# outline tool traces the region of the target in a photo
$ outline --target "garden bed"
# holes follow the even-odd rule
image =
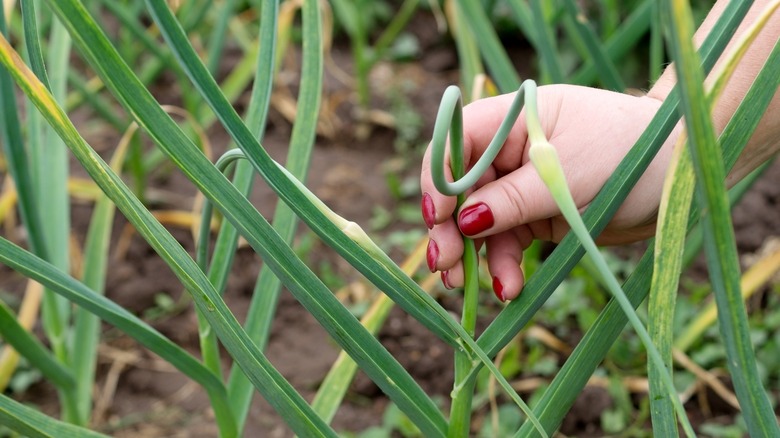
[[[372,73],[373,107],[397,117],[410,110],[422,122],[414,138],[399,146],[397,130],[371,123],[368,137],[361,138],[366,127],[355,121],[355,107],[347,101],[337,102],[350,90],[326,69],[324,105],[332,104],[328,123],[338,128],[317,138],[307,185],[338,214],[356,222],[386,240],[393,236],[406,243],[394,246],[392,254],[399,263],[417,234],[422,237],[425,224],[405,213],[417,208],[419,195],[405,189],[419,176],[420,142],[430,137],[440,96],[446,86],[457,81],[457,55],[451,40],[435,31],[435,22],[429,14],[419,13],[408,28],[419,43],[421,56],[404,63],[380,63]],[[104,324],[96,383],[97,407],[94,427],[115,436],[151,437],[164,436],[209,437],[218,435],[207,394],[192,381],[118,331]],[[106,290],[106,296],[147,321],[179,345],[198,356],[198,325],[193,306],[170,269],[139,236],[128,236],[126,220],[119,215],[115,220]],[[270,360],[300,393],[310,401],[339,351],[313,317],[286,292],[282,293],[266,352]],[[429,394],[447,400],[453,384],[452,349],[399,309],[393,309],[378,338]],[[780,234],[780,163],[775,163],[746,195],[733,214],[740,254],[754,254],[770,236]],[[390,423],[387,398],[360,372],[333,422],[335,430],[357,432]],[[603,386],[589,386],[579,397],[560,429],[564,435],[603,436],[603,413],[618,403]],[[196,203],[194,186],[180,174],[163,165],[149,181],[153,210],[192,210]],[[229,307],[243,322],[262,261],[250,248],[239,249],[224,297]],[[296,241],[306,261],[326,279],[328,272],[338,279],[331,286],[340,287],[360,278],[350,267],[301,226]],[[694,425],[709,422],[732,424],[736,411],[707,391],[686,405]],[[248,417],[245,436],[291,436],[290,430],[258,395]],[[263,145],[276,160],[284,161],[291,128],[278,106],[272,112]],[[58,409],[56,389],[49,383],[40,380],[15,397],[57,417]],[[72,217],[74,238],[83,243],[92,211],[91,204],[74,200]],[[83,133],[94,148],[107,156],[119,139],[114,132],[91,129]],[[251,200],[266,218],[272,217],[276,196],[258,179]],[[0,270],[0,289],[21,295],[25,281],[3,266]],[[490,293],[483,294],[479,325],[483,329],[501,307]],[[349,46],[342,40],[334,46],[331,56],[340,69],[351,71]],[[192,235],[186,227],[169,226],[177,239],[191,254],[195,252]],[[459,298],[438,286],[435,295],[448,310],[459,311]],[[216,152],[223,151],[230,138],[217,126],[207,132]],[[179,96],[162,81],[157,88],[161,103],[179,104]],[[513,60],[530,75],[529,64],[520,59],[531,51],[526,45],[509,47],[516,56]],[[700,259],[688,273],[692,283],[706,280],[705,266]],[[491,419],[489,405],[484,404],[473,422],[475,431]],[[351,303],[357,313],[371,295],[358,287]],[[582,334],[572,320],[572,331],[562,341],[573,349]],[[72,116],[85,128],[94,115],[81,109]],[[538,377],[542,384],[546,378],[524,370],[514,380],[528,382]],[[620,250],[621,257],[634,262],[637,250]],[[556,353],[552,364],[559,368],[566,359],[565,353]],[[644,394],[634,394],[629,402],[638,410]],[[761,294],[749,304],[762,307]],[[84,176],[83,171],[73,164],[73,175]],[[228,355],[223,353],[223,369],[229,368]],[[221,70],[230,71],[229,62]],[[546,321],[536,320],[543,328]]]

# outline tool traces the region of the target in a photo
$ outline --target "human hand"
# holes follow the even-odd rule
[[[460,260],[463,253],[462,234],[487,245],[487,258],[496,296],[503,301],[516,298],[525,282],[520,267],[523,251],[535,239],[559,242],[569,227],[530,161],[528,154],[530,145],[525,124],[525,115],[521,114],[502,150],[468,195],[455,220],[456,197],[441,195],[435,188],[430,175],[431,150],[426,151],[421,171],[422,206],[423,216],[429,229],[428,264],[431,271],[442,270],[442,280],[447,287],[460,287],[463,283],[463,269]],[[546,136],[556,148],[574,199],[580,210],[588,205],[647,126],[662,102],[648,97],[637,97],[592,88],[564,85],[552,85],[538,88],[539,119]],[[678,136],[675,131],[663,147],[598,240],[601,244],[616,244],[640,240],[652,236],[666,168],[670,158],[672,141]],[[484,152],[503,119],[514,97],[514,93],[476,101],[463,109],[464,157],[467,165],[475,163]]]

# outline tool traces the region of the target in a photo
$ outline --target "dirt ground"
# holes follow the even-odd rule
[[[185,377],[117,331],[105,326],[96,388],[99,402],[97,423],[105,432],[118,436],[216,437],[216,427],[204,392]],[[375,128],[367,141],[356,140],[349,117],[350,106],[339,107],[337,113],[346,123],[333,139],[318,137],[307,184],[339,214],[367,227],[376,205],[392,210],[396,204],[387,187],[385,173],[398,154],[392,145],[396,134],[388,128]],[[338,351],[321,327],[287,292],[282,294],[266,354],[279,371],[310,401]],[[373,79],[378,86],[400,80],[411,81],[415,88],[408,98],[423,119],[423,137],[429,137],[440,96],[446,86],[457,81],[457,61],[453,46],[443,40],[423,17],[411,26],[426,56],[410,64],[379,66]],[[379,335],[381,341],[429,394],[447,397],[452,387],[452,350],[420,326],[413,318],[395,309]],[[177,301],[183,292],[174,275],[140,237],[134,237],[122,259],[112,259],[106,290],[108,297],[140,316],[157,306],[155,295],[167,294]],[[780,163],[776,163],[745,197],[733,214],[741,253],[753,253],[768,236],[780,234]],[[359,431],[380,422],[388,401],[364,375],[359,375],[332,425],[339,431]],[[225,294],[226,302],[242,321],[262,262],[250,249],[240,249]],[[605,391],[590,388],[583,393],[564,423],[563,434],[598,434],[599,412],[612,403]],[[197,320],[190,305],[151,322],[161,332],[197,355]],[[195,188],[183,176],[174,173],[161,173],[149,184],[164,195],[156,208],[192,209]],[[247,423],[246,437],[290,437],[290,432],[262,398],[256,396]],[[273,157],[283,162],[291,126],[274,110],[264,144]],[[18,399],[37,404],[48,413],[56,413],[56,392],[47,383],[37,383]],[[276,196],[259,181],[252,195],[252,201],[266,217],[272,217]],[[76,203],[73,209],[73,225],[77,240],[83,241],[91,210],[90,206]],[[2,266],[0,270],[0,288],[19,292],[24,286],[20,278]],[[117,139],[95,132],[90,140],[97,149],[108,152]],[[217,127],[208,132],[212,142],[218,149],[229,143],[226,134]],[[173,233],[188,250],[194,250],[190,231],[174,227]],[[349,63],[349,47],[343,46],[333,54],[335,62],[343,67]],[[115,240],[127,223],[120,215],[114,226]],[[349,268],[334,261],[338,273],[354,277]],[[332,93],[340,86],[330,75],[325,86]],[[443,304],[456,310],[457,300],[446,296]],[[414,166],[403,170],[406,175],[414,175],[420,170]],[[321,245],[316,248],[334,260]],[[116,240],[110,251],[115,254]],[[80,113],[74,117],[90,117]]]

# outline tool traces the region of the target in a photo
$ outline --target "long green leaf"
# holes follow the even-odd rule
[[[247,125],[254,128],[253,133],[260,141],[264,134],[272,90],[275,67],[275,60],[277,25],[277,19],[279,4],[278,0],[264,0],[262,7],[259,40],[264,42],[257,53],[254,82],[246,117]],[[233,262],[238,241],[238,231],[227,221],[222,221],[209,268],[209,279],[218,291],[222,292],[226,286],[229,272]],[[235,363],[229,378],[228,387],[232,408],[235,414],[239,431],[243,431],[248,407],[244,409],[242,399],[236,392],[243,391],[248,394],[243,398],[251,400],[252,393],[251,388],[234,389],[236,380],[242,382],[243,386],[248,386],[246,379]],[[248,162],[238,162],[232,184],[246,197],[251,193],[255,171]],[[199,264],[206,265],[207,252],[208,225],[211,215],[204,212],[200,237],[198,241]],[[251,338],[257,339],[248,323],[255,313],[252,309],[255,301],[260,301],[263,294],[257,282],[245,325],[245,329]],[[204,211],[211,205],[208,200],[204,205]],[[249,60],[251,55],[247,55],[242,64]],[[233,72],[242,70],[240,64]],[[213,339],[204,341],[214,343]]]
[[[445,340],[452,339],[459,348],[464,348],[489,369],[510,397],[521,407],[526,406],[493,363],[464,329],[452,320],[448,313],[411,279],[354,224],[338,218],[285,169],[275,163],[253,137],[219,89],[195,53],[167,7],[160,2],[148,0],[148,4],[153,7],[153,14],[164,35],[173,42],[172,47],[183,67],[241,149],[241,155],[247,158],[276,192],[319,236],[372,282],[423,323],[441,323],[446,327]],[[380,347],[373,354],[386,356],[384,369],[373,362],[362,362],[360,353],[353,350],[354,344],[345,343],[341,345],[352,355],[362,368],[417,424],[421,428],[440,427],[439,412],[426,395],[405,398],[406,394],[399,394],[398,390],[420,393],[419,387],[413,382],[401,384],[398,378],[408,382],[408,374],[392,370],[396,375],[390,386],[386,387],[386,369],[397,366],[396,360]],[[276,275],[286,279],[285,284],[314,317],[320,320],[326,330],[335,329],[323,321],[332,317],[329,313],[321,313],[320,306],[333,298],[326,293],[315,300],[316,306],[308,304],[311,296],[297,287],[302,278],[283,274],[282,267],[275,266],[277,254],[268,252],[266,247],[260,244],[264,239],[255,240],[251,232],[257,229],[244,227],[249,221],[237,221],[232,215],[234,211],[222,209],[223,214],[243,230],[242,234],[275,270]],[[351,334],[365,338],[361,348],[376,342],[356,321],[342,318],[339,322],[354,324]],[[282,253],[289,253],[284,268],[300,263],[284,244],[274,246]],[[333,306],[333,312],[347,312],[337,301]],[[314,277],[309,285],[324,286],[318,278]],[[272,231],[268,237],[278,238],[278,234]],[[419,417],[421,411],[430,412],[434,413]],[[208,195],[207,187],[200,185],[201,190]],[[408,307],[410,300],[420,305]],[[268,224],[262,220],[256,226],[263,226]],[[311,270],[305,269],[304,273],[311,274]]]
[[[61,140],[57,138],[56,133],[47,126],[42,137],[43,143],[29,145],[31,152],[31,165],[36,168],[36,188],[38,192],[36,197],[44,228],[49,260],[65,272],[70,271],[70,201],[67,191],[69,168],[67,149]],[[70,62],[71,39],[59,20],[53,19],[50,31],[48,56],[50,91],[58,102],[64,102],[67,90],[67,72]],[[65,300],[54,299],[57,310],[59,322],[54,323],[62,326],[51,328],[54,338],[64,335],[65,327],[70,316],[69,306]],[[45,291],[43,304],[44,318],[44,327],[46,326],[47,296]],[[46,72],[35,72],[39,79]]]
[[[699,203],[707,212],[702,216],[706,259],[718,309],[720,331],[724,339],[730,373],[751,436],[780,436],[780,428],[758,374],[744,303],[741,298],[739,264],[725,185],[725,169],[712,123],[708,102],[703,89],[704,75],[698,64],[692,41],[693,33],[693,22],[689,5],[685,2],[671,0],[663,4],[663,12],[669,23],[669,43],[681,91],[682,109],[689,134],[689,145],[697,182],[696,196]]]
[[[43,54],[40,43],[37,23],[38,19],[35,8],[35,1],[21,1],[21,9],[23,21],[25,41],[25,45],[27,50],[31,68],[37,75],[47,89],[51,89],[51,87],[45,67]]]
[[[474,83],[477,75],[485,73],[482,62],[474,34],[465,21],[464,13],[458,2],[449,2],[451,6],[448,11],[450,18],[450,22],[449,26],[455,40],[458,55],[460,70],[460,81],[467,100],[471,100],[474,92]]]
[[[296,119],[294,123],[287,155],[286,167],[298,180],[305,181],[310,162],[312,149],[316,133],[317,122],[321,99],[323,74],[323,56],[321,22],[319,7],[316,1],[305,1],[302,12],[303,38],[300,90],[297,101]],[[267,342],[281,287],[281,282],[269,267],[263,266],[257,280],[253,296],[244,328],[263,350]],[[252,393],[247,390],[246,379],[235,367],[231,372],[228,388],[229,393],[241,425],[249,410]],[[292,210],[280,201],[276,207],[272,224],[287,245],[292,242],[298,222]],[[269,19],[265,24],[267,29],[261,39],[266,47],[261,48],[261,55],[268,68],[266,79],[269,98],[272,87],[274,50],[276,39],[276,19],[272,24]],[[268,15],[264,16],[276,17],[277,5],[267,2],[264,9]],[[270,34],[271,38],[264,37]]]
[[[602,83],[608,88],[617,91],[623,91],[626,87],[615,66],[603,47],[594,31],[590,26],[587,18],[573,0],[564,0],[564,6],[577,32],[579,37],[584,43],[595,65],[600,77]]]
[[[61,388],[71,390],[75,387],[75,381],[72,373],[47,350],[33,335],[20,325],[12,311],[4,302],[0,301],[0,334],[3,338],[9,344],[43,374],[45,378]]]
[[[0,424],[1,424],[19,433],[31,438],[107,438],[107,436],[90,430],[55,420],[49,417],[35,409],[26,406],[0,393]]]
[[[182,348],[175,344],[144,322],[114,302],[103,296],[96,293],[77,281],[63,273],[49,263],[26,251],[5,239],[0,237],[0,262],[23,275],[42,284],[68,300],[85,309],[118,328],[161,357],[189,377],[200,384],[223,405],[227,405],[227,395],[223,384],[199,362]]]
[[[209,280],[218,292],[222,293],[227,283],[227,279],[234,260],[238,237],[238,231],[227,221],[222,222],[216,243],[212,263],[208,263],[208,248],[212,206],[206,199],[203,209],[198,242],[198,263],[204,271],[208,272]],[[273,77],[273,58],[270,58],[270,66],[258,61],[253,91],[248,112],[255,120],[248,121],[251,127],[255,125],[258,139],[262,136]],[[235,7],[234,0],[227,0],[217,12],[217,21],[210,36],[208,54],[208,69],[213,75],[217,71],[221,57],[227,25]],[[201,312],[197,310],[201,351],[208,368],[222,376],[221,363],[216,335]],[[265,3],[261,13],[261,31],[268,35],[268,27],[272,29],[269,37],[261,50],[272,53],[275,51],[275,32],[278,3]],[[247,198],[251,192],[253,175],[252,167],[246,163],[240,163],[234,175],[234,184]],[[249,399],[253,391],[250,382],[242,375],[242,390],[247,392]],[[243,414],[239,413],[237,419],[240,431],[243,427]],[[235,409],[236,396],[230,396],[231,400]],[[236,363],[234,369],[239,369]],[[269,58],[262,58],[267,62]]]
[[[608,57],[612,62],[617,62],[641,41],[651,23],[652,13],[656,0],[646,0],[636,7],[622,22],[620,26],[607,40],[605,44],[605,50]],[[597,78],[597,69],[593,59],[586,59],[584,63],[575,74],[571,75],[570,83],[584,85],[592,84]],[[655,76],[650,77],[655,79]]]
[[[72,345],[73,369],[76,376],[77,417],[79,426],[89,424],[92,408],[92,396],[97,360],[97,349],[100,336],[100,319],[83,308],[77,308],[74,313],[74,337]],[[106,276],[109,257],[108,251],[115,212],[115,207],[105,195],[101,195],[95,203],[84,246],[83,282],[86,287],[99,294],[104,294]],[[123,166],[129,140],[119,145],[112,158],[111,166],[118,174]]]
[[[36,212],[36,204],[33,181],[31,174],[28,155],[25,150],[21,127],[18,115],[18,109],[11,77],[5,68],[0,68],[0,138],[8,165],[8,170],[14,182],[18,195],[18,204],[22,221],[28,233],[29,245],[35,253],[45,257],[47,256],[45,241],[43,234],[43,227],[40,216]],[[3,36],[7,36],[5,12],[0,7],[0,32]]]
[[[592,235],[598,235],[605,227],[649,164],[679,119],[677,112],[679,96],[675,88],[667,97],[645,131],[591,203],[583,215],[583,219]],[[531,319],[585,252],[574,235],[567,235],[547,259],[534,276],[529,279],[522,294],[502,311],[488,327],[479,339],[478,344],[490,355],[494,355],[517,335],[520,329]],[[751,5],[752,0],[734,0],[726,7],[719,21],[705,40],[700,50],[705,70],[710,70]]]
[[[297,258],[265,220],[192,144],[127,67],[78,1],[48,2],[70,30],[74,40],[89,62],[124,106],[130,110],[159,146],[165,149],[188,176],[275,270],[305,307],[320,321],[333,338],[352,354],[371,378],[428,434],[437,435],[443,430],[445,422],[438,409],[394,358],[371,336],[359,324],[310,270]],[[304,434],[320,429],[324,434],[333,433],[268,362],[242,329],[202,272],[165,230],[159,225],[104,165],[94,166],[93,151],[81,147],[82,140],[75,140],[73,146],[79,146],[77,155],[85,159],[81,161],[141,233],[174,270],[202,309],[207,311],[211,325],[232,356],[243,365],[242,369],[275,409],[280,413],[297,433]],[[191,52],[192,48],[164,2],[156,1],[149,5],[162,28],[176,32],[177,42]],[[224,99],[225,108],[219,108],[220,117],[228,115],[243,129],[240,145],[251,143],[260,151],[260,146]],[[224,100],[198,57],[193,55],[187,59],[196,62],[198,70]],[[268,162],[278,172],[275,164]]]
[[[774,160],[770,160],[760,166],[734,185],[729,191],[729,202],[732,210],[740,202],[742,198],[753,186],[755,182],[759,180],[765,171],[770,167]],[[683,266],[689,266],[697,257],[700,253],[703,246],[703,232],[701,224],[697,223],[688,234],[683,255]],[[681,339],[679,336],[675,342],[675,347],[683,351],[687,349],[679,347]],[[726,156],[729,156],[727,151]]]
[[[649,327],[662,355],[667,369],[672,370],[673,321],[679,278],[683,267],[685,236],[695,185],[695,177],[690,152],[683,142],[687,140],[687,135],[681,135],[677,142],[670,167],[667,172],[658,217],[656,237],[654,266],[648,308]],[[776,1],[743,33],[728,54],[728,58],[722,60],[720,69],[713,73],[715,81],[708,86],[707,98],[708,106],[711,110],[745,53],[780,3]],[[665,372],[649,361],[648,370],[650,386],[651,412],[655,431],[665,436],[677,436],[677,426],[672,410],[672,401],[665,397],[661,380]]]
[[[393,278],[387,276],[387,267],[379,263],[364,249],[347,236],[310,202],[297,186],[279,168],[257,141],[235,112],[206,71],[186,39],[180,32],[174,18],[160,22],[160,28],[174,33],[165,35],[177,38],[177,44],[171,45],[174,50],[186,50],[187,56],[177,55],[194,82],[228,131],[249,160],[275,192],[322,238],[354,266],[386,293],[391,294],[395,301],[438,336],[453,346],[458,346],[457,336],[452,331],[461,329],[445,310],[411,280],[401,273],[395,273]],[[163,3],[155,1],[149,4],[159,13],[170,15]],[[168,131],[174,127],[164,126],[156,119],[150,117],[145,119],[154,122],[152,132],[164,128]],[[255,230],[244,225],[245,221],[237,221],[245,232],[240,233],[247,238],[251,238]],[[188,164],[186,172],[200,176],[204,172],[193,172],[194,157]],[[229,218],[236,213],[233,209],[220,209]],[[165,136],[175,136],[183,142],[190,143],[178,134],[168,132]],[[135,94],[119,94],[123,98],[134,98]],[[164,142],[161,146],[171,148],[170,142]],[[406,290],[398,291],[399,281]],[[206,194],[212,191],[212,187],[207,187]],[[126,103],[134,103],[139,99],[134,99]],[[105,60],[105,55],[95,59]],[[221,200],[215,207],[226,202]],[[116,92],[124,91],[121,87]]]
[[[253,344],[203,273],[180,245],[145,208],[120,179],[85,142],[47,91],[21,61],[4,38],[0,42],[0,60],[9,70],[26,95],[31,99],[70,148],[90,175],[157,252],[163,257],[185,287],[204,311],[226,347],[236,360],[242,363],[252,382],[293,429],[304,436],[335,436],[332,430],[316,416],[308,405]],[[75,16],[88,16],[87,11],[77,5],[56,2],[55,9],[66,23]],[[12,252],[0,250],[6,264],[13,266],[14,260],[6,257]],[[36,278],[36,272],[24,271],[25,275],[47,285],[45,279]],[[68,14],[61,14],[60,6],[77,6]],[[171,120],[149,96],[152,107],[158,110],[175,126]],[[88,25],[80,26],[78,35],[85,35]],[[182,358],[172,357],[168,361],[178,361]],[[231,193],[233,200],[241,195]],[[92,23],[91,30],[99,29]],[[232,188],[222,177],[224,184]],[[200,153],[192,147],[191,152]],[[116,60],[119,55],[113,52]]]
[[[67,191],[68,162],[66,148],[47,125],[41,123],[40,116],[31,112],[29,120],[28,143],[37,210],[43,229],[43,237],[46,241],[47,251],[46,258],[66,273],[70,268],[70,209]],[[23,23],[25,28],[25,42],[31,61],[32,71],[60,102],[65,99],[67,62],[70,51],[70,40],[61,24],[54,19],[51,26],[51,48],[48,62],[53,72],[51,81],[46,72],[38,34],[37,17],[33,1],[24,1]],[[45,289],[41,308],[43,327],[55,355],[61,362],[68,364],[70,360],[67,342],[70,307],[69,302]],[[59,392],[62,403],[62,418],[70,422],[78,422],[76,399],[72,387],[66,390],[61,388]]]
[[[664,436],[673,437],[678,436],[678,429],[671,401],[665,395],[665,391],[660,379],[660,373],[673,370],[672,357],[673,321],[679,276],[682,268],[683,247],[690,209],[693,196],[694,180],[685,177],[685,173],[692,170],[686,147],[678,140],[664,184],[663,195],[659,209],[654,254],[654,263],[648,307],[648,329],[654,342],[663,358],[666,369],[659,369],[653,362],[648,362],[648,375],[650,383],[650,405],[654,431]]]
[[[486,64],[500,90],[505,93],[516,90],[520,85],[520,79],[500,41],[484,9],[478,0],[464,0],[458,2],[458,7],[462,9],[464,18],[474,35],[477,36],[476,41],[479,46]]]
[[[235,8],[236,0],[227,0],[222,2],[221,7],[217,9],[217,18],[209,38],[208,55],[208,68],[211,73],[215,75],[220,64],[224,50],[224,44],[228,22]],[[262,11],[267,13],[269,11]]]
[[[657,79],[661,74],[663,66],[664,53],[663,36],[663,28],[661,20],[660,5],[657,1],[653,1],[653,6],[651,12],[647,15],[651,16],[649,52],[650,52],[649,61],[649,78],[653,80]]]
[[[610,302],[572,354],[543,396],[535,410],[547,430],[553,430],[562,420],[564,415],[593,372],[606,355],[609,348],[620,333],[626,322],[625,318],[621,315],[616,303]],[[742,102],[721,135],[720,144],[729,145],[723,152],[727,168],[731,168],[753,132],[772,98],[780,82],[780,47],[776,46]],[[651,241],[651,247],[642,258],[632,274],[623,287],[634,306],[638,306],[647,295],[651,277],[653,253]],[[724,12],[724,19],[740,22],[749,5],[731,3]],[[525,437],[530,435],[534,432],[530,424],[524,424]],[[693,210],[689,218],[689,229],[695,221],[696,214]],[[717,24],[713,31],[723,31]]]
[[[530,0],[530,7],[534,37],[536,53],[541,59],[543,68],[543,72],[547,74],[547,79],[554,83],[561,83],[565,82],[565,78],[563,69],[560,63],[560,57],[557,51],[555,38],[553,34],[555,30],[555,26],[549,23],[545,16],[541,0]]]
[[[534,20],[528,2],[524,0],[509,0],[507,3],[511,9],[520,30],[529,42],[536,47],[536,32],[534,28]]]

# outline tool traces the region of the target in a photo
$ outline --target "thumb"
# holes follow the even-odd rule
[[[520,225],[559,215],[559,210],[550,193],[539,176],[532,164],[528,163],[509,174],[487,184],[472,193],[463,204],[458,215],[458,225],[462,233],[470,238],[483,237],[496,234]]]

